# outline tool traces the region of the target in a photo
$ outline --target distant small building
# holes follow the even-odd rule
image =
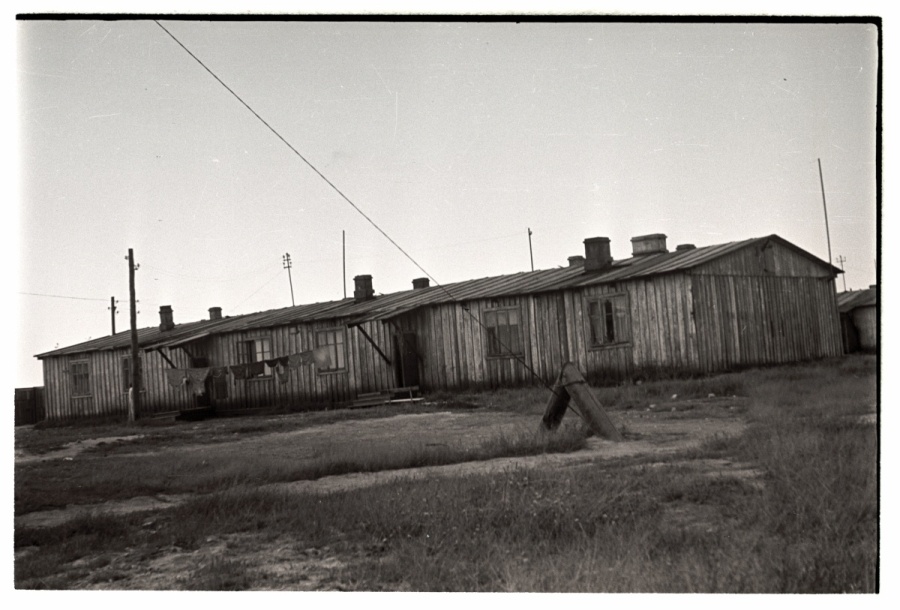
[[[837,300],[841,323],[842,340],[844,353],[851,353],[859,351],[873,352],[877,350],[878,342],[878,331],[877,312],[878,302],[876,285],[871,285],[868,289],[847,291],[837,294]]]
[[[230,317],[211,307],[209,319],[175,325],[171,306],[160,307],[160,325],[138,331],[143,385],[141,416],[200,408],[226,412],[270,407],[321,408],[346,404],[375,393],[413,387],[424,390],[482,388],[552,382],[565,362],[572,362],[593,383],[677,373],[705,373],[839,356],[842,348],[834,279],[840,270],[776,235],[705,247],[682,244],[669,252],[663,233],[633,237],[631,257],[614,261],[608,237],[584,239],[584,253],[569,258],[567,266],[432,286],[427,278],[414,279],[412,289],[376,296],[370,275],[356,276],[353,298]],[[128,331],[38,355],[43,362],[46,411],[49,419],[126,414],[131,375]]]

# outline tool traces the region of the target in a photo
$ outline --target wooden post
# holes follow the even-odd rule
[[[140,413],[142,380],[138,352],[138,339],[136,315],[135,270],[133,251],[130,247],[128,253],[129,275],[130,307],[131,342],[131,373],[132,387],[129,393],[130,397],[128,418],[130,422],[135,421]]]
[[[554,393],[549,400],[542,422],[544,427],[549,430],[557,428],[560,424],[571,399],[573,399],[578,412],[584,421],[600,436],[607,439],[619,442],[624,440],[617,428],[590,390],[584,378],[580,372],[571,362],[567,362],[562,369],[553,388]]]

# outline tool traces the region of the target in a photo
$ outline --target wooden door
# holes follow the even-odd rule
[[[416,333],[411,332],[404,332],[393,335],[393,357],[396,387],[410,387],[419,385],[419,373],[417,343]]]

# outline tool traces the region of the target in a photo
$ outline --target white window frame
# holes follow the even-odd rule
[[[329,368],[316,368],[319,374],[339,373],[347,371],[346,342],[346,329],[343,327],[330,327],[315,330],[315,344],[316,348],[328,348],[331,365]],[[333,342],[328,339],[334,338]]]
[[[586,343],[589,349],[600,349],[628,344],[631,340],[631,323],[628,296],[625,292],[587,297],[585,299],[584,315],[586,331]],[[595,312],[591,310],[594,305],[598,308]]]

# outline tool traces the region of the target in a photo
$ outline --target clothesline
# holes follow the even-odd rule
[[[327,348],[321,347],[312,350],[280,357],[249,363],[234,365],[211,367],[202,367],[181,369],[177,368],[166,369],[165,373],[169,386],[177,388],[190,388],[198,396],[205,392],[205,382],[208,377],[216,379],[225,378],[230,373],[232,380],[242,380],[255,377],[264,374],[267,367],[275,371],[278,376],[280,383],[284,384],[288,382],[290,370],[300,368],[306,365],[315,364],[320,368],[330,368],[330,356]]]

